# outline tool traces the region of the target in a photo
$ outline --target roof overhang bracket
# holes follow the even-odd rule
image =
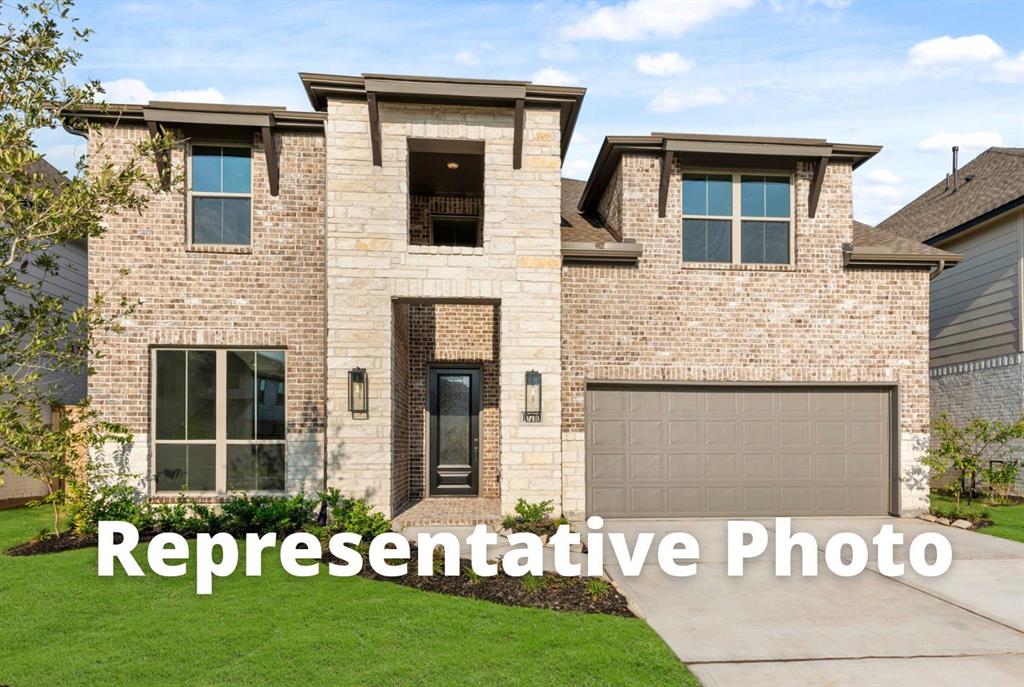
[[[662,218],[666,217],[668,189],[672,166],[673,162],[674,152],[666,148],[662,154],[658,201],[658,217]]]
[[[270,192],[271,196],[279,196],[279,170],[276,147],[275,146],[272,127],[267,126],[261,127],[261,136],[266,160],[267,170]]]
[[[166,149],[162,149],[156,152],[155,162],[161,189],[165,191],[170,190],[170,152]],[[146,123],[150,137],[154,140],[158,139],[163,133],[162,127],[155,121],[149,119]]]
[[[381,127],[379,115],[379,111],[376,92],[371,91],[367,91],[367,97],[372,155],[372,165],[378,167],[382,167],[382,146]]]
[[[513,148],[513,169],[520,169],[522,166],[522,157],[524,130],[525,108],[525,100],[522,98],[517,98],[514,104],[514,125]]]
[[[808,202],[808,214],[810,218],[814,218],[816,214],[825,175],[829,160],[829,156],[820,156],[814,166],[814,170],[809,191]]]

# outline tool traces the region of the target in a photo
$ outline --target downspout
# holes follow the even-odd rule
[[[930,280],[934,280],[936,278],[944,271],[945,267],[945,260],[940,258],[937,266],[934,271],[930,273]]]

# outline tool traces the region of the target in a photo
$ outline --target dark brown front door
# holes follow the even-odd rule
[[[474,496],[478,494],[479,474],[479,416],[481,405],[481,377],[479,368],[449,368],[439,367],[429,369],[428,405],[430,416],[429,434],[430,446],[430,495],[459,495]]]

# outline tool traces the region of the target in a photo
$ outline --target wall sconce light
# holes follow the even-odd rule
[[[523,420],[526,422],[540,422],[542,417],[542,390],[541,386],[542,374],[536,371],[532,370],[525,373],[525,410],[523,414]]]
[[[348,374],[349,398],[349,409],[353,417],[359,416],[368,417],[368,383],[366,369],[357,367],[350,370]]]

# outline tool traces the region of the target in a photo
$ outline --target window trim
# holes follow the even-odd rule
[[[446,214],[429,214],[430,230],[430,246],[452,248],[479,248],[483,246],[482,238],[482,218],[478,215],[461,215],[448,213]],[[434,223],[435,219],[442,220],[475,220],[476,226],[476,243],[472,246],[463,246],[455,244],[437,244],[434,233]]]
[[[238,249],[251,248],[253,244],[254,196],[254,177],[253,168],[255,160],[255,145],[233,141],[209,140],[187,141],[186,152],[187,186],[186,193],[186,221],[187,243],[189,247],[223,249]],[[250,217],[249,243],[241,244],[209,243],[198,243],[193,240],[193,196],[204,198],[244,198],[249,199]],[[193,146],[246,149],[250,150],[250,192],[245,194],[222,192],[197,192],[193,190]]]
[[[683,167],[679,175],[680,231],[680,262],[686,266],[729,266],[749,268],[759,268],[765,266],[791,267],[795,265],[796,211],[795,207],[796,187],[796,173],[775,170],[723,168],[724,169],[688,168]],[[718,220],[731,222],[731,262],[687,261],[682,259],[683,222],[688,219],[695,220]],[[728,216],[716,215],[696,215],[683,213],[683,183],[685,175],[705,175],[732,176],[732,214]],[[784,263],[747,263],[742,261],[742,221],[780,222],[785,221],[789,223],[788,261]],[[742,176],[761,176],[783,178],[788,178],[790,191],[789,217],[755,217],[742,215],[742,189],[741,180]]]
[[[288,348],[283,346],[244,347],[174,346],[152,346],[150,350],[150,404],[149,409],[150,441],[149,471],[151,480],[150,494],[155,495],[176,494],[180,491],[160,491],[157,487],[156,444],[179,445],[203,444],[215,446],[215,490],[187,490],[184,494],[197,497],[218,497],[227,495],[227,446],[232,445],[281,445],[284,449],[285,471],[285,484],[283,490],[251,490],[243,492],[252,495],[279,495],[288,493],[287,473],[288,463],[287,437],[288,401],[289,394],[285,394],[284,410],[286,430],[284,439],[227,439],[227,353],[242,351],[264,352],[269,351],[282,352],[285,357],[285,376],[287,382],[288,368]],[[214,438],[200,440],[178,439],[157,439],[156,429],[157,385],[157,354],[161,351],[211,351],[215,353],[216,365],[215,394],[216,401]]]

